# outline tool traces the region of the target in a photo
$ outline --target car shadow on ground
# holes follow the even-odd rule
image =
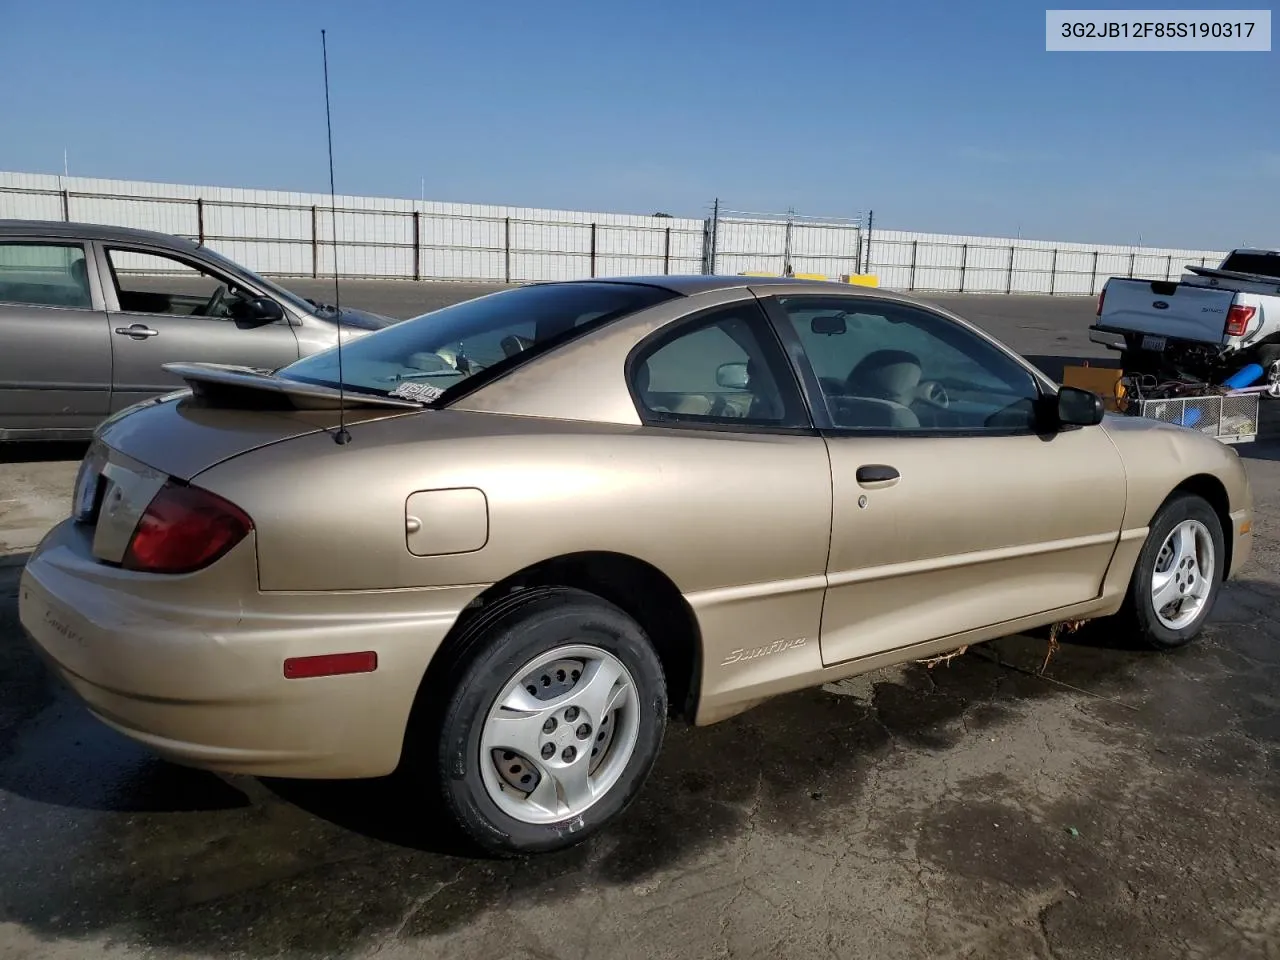
[[[1237,447],[1237,451],[1243,459],[1252,460],[1280,461],[1280,439],[1270,438],[1247,444],[1242,444]],[[1280,401],[1275,401],[1276,405],[1280,408]]]
[[[88,441],[58,441],[8,441],[0,443],[0,463],[31,463],[82,460],[88,448]]]

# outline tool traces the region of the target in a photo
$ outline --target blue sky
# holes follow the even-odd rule
[[[1246,243],[1280,246],[1280,54],[1050,54],[1044,48],[1044,6],[1024,3],[895,2],[652,0],[643,4],[485,0],[476,3],[243,0],[34,4],[0,0],[0,58],[9,79],[0,95],[0,170],[60,172],[65,146],[73,175],[305,190],[327,189],[319,28],[328,28],[338,192],[418,197],[423,184],[430,199],[701,216],[715,196],[733,208],[841,216],[871,209],[887,228],[1214,248]]]

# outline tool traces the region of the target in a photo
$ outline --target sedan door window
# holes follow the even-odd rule
[[[813,368],[834,427],[853,430],[989,433],[1030,432],[1036,428],[1039,387],[1036,379],[1013,358],[964,327],[939,314],[907,304],[870,298],[803,296],[778,298]]]
[[[30,243],[0,243],[0,303],[79,309],[92,309],[92,302],[84,247],[78,244]]]
[[[148,251],[108,248],[107,252],[121,312],[218,319],[237,319],[238,307],[256,295],[251,291],[240,288],[235,282],[182,259]]]

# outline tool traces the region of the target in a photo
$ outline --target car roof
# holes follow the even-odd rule
[[[713,291],[752,288],[771,287],[779,288],[776,292],[825,294],[841,293],[902,300],[913,299],[894,291],[850,284],[832,280],[814,280],[772,276],[724,275],[651,275],[594,278],[590,280],[556,281],[562,283],[619,283],[640,284],[664,288],[681,295],[690,296]]]
[[[0,237],[13,236],[35,236],[90,240],[126,242],[143,242],[196,250],[200,246],[191,240],[171,234],[111,225],[43,220],[0,219]]]

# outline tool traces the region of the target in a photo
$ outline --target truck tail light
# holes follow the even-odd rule
[[[242,540],[254,528],[251,519],[236,506],[210,492],[170,480],[153,498],[134,530],[122,563],[125,569],[164,574],[189,573],[209,566]]]
[[[1224,329],[1225,335],[1232,337],[1243,336],[1256,312],[1255,306],[1232,305],[1229,309]]]
[[[1098,293],[1097,303],[1096,316],[1100,317],[1102,312],[1105,296],[1105,287]]]

